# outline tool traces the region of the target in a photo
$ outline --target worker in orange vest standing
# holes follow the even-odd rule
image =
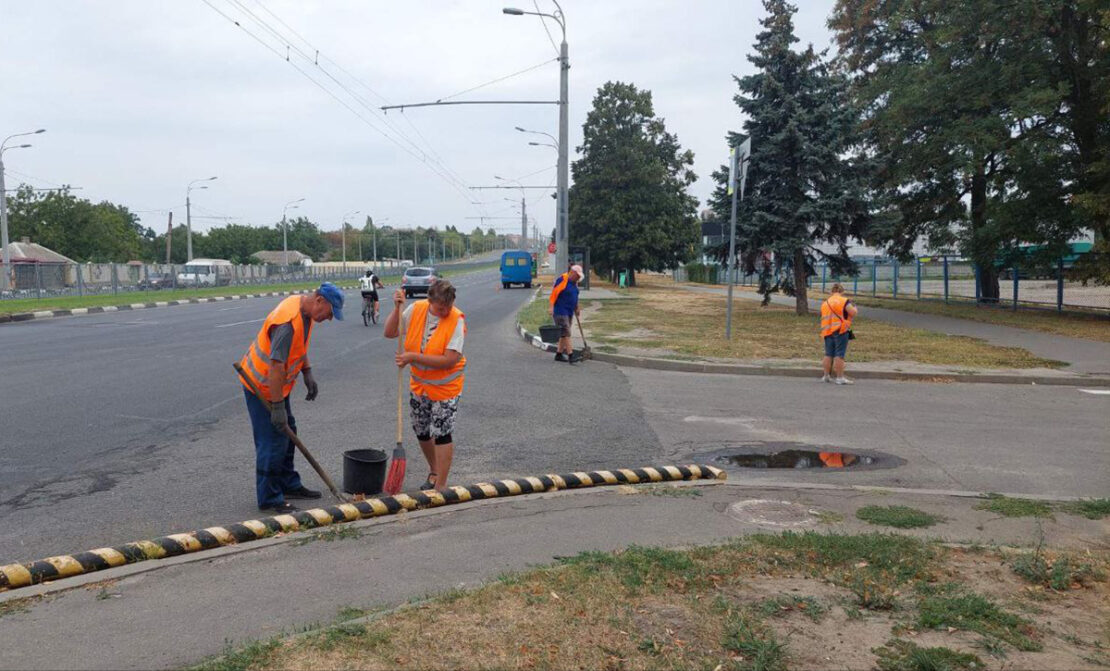
[[[466,332],[465,315],[455,305],[456,288],[448,280],[438,279],[430,286],[427,299],[417,301],[405,308],[405,295],[400,289],[393,294],[395,308],[385,322],[384,336],[391,339],[399,337],[402,318],[405,328],[403,351],[395,355],[398,367],[411,366],[410,385],[410,405],[412,426],[429,466],[429,475],[419,489],[444,491],[453,459],[454,444],[452,435],[460,397],[464,386],[466,361],[462,353]]]
[[[342,320],[343,292],[331,282],[324,282],[314,293],[288,296],[268,315],[240,364],[244,372],[257,387],[270,405],[269,410],[242,379],[256,450],[256,495],[259,509],[284,514],[298,509],[285,499],[319,499],[322,493],[304,486],[293,464],[295,445],[285,433],[286,426],[296,434],[296,424],[291,411],[290,399],[298,374],[302,374],[307,393],[305,401],[314,401],[318,393],[318,385],[312,373],[308,353],[314,324],[332,319]]]
[[[842,284],[834,283],[831,288],[831,294],[821,307],[821,334],[824,340],[825,354],[823,361],[823,382],[834,382],[839,385],[849,385],[854,383],[844,375],[846,350],[848,346],[848,341],[852,338],[851,329],[853,318],[858,314],[858,310],[852,302],[843,295],[844,290]],[[829,374],[835,374],[835,381]]]

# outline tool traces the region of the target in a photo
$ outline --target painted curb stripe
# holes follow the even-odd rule
[[[147,560],[167,558],[261,539],[277,534],[390,515],[406,510],[418,510],[471,501],[575,488],[647,482],[707,479],[724,480],[727,474],[721,469],[710,466],[688,465],[657,468],[622,469],[555,475],[532,476],[449,488],[446,492],[424,491],[398,494],[241,522],[223,527],[211,527],[186,533],[177,533],[151,540],[141,540],[110,548],[101,548],[69,555],[62,555],[26,563],[0,566],[0,592]]]

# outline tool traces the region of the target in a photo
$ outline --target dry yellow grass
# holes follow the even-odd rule
[[[685,356],[744,359],[792,359],[818,361],[823,354],[819,331],[819,314],[799,318],[792,309],[773,305],[763,307],[742,292],[734,302],[733,335],[731,342],[724,339],[726,298],[722,296],[664,288],[669,280],[645,277],[633,292],[637,300],[610,302],[596,301],[597,312],[591,313],[587,322],[593,338],[599,344],[666,350]],[[902,361],[971,368],[1015,368],[1058,367],[1061,363],[1036,357],[1023,349],[991,346],[981,340],[901,327],[864,318],[856,322],[854,329],[858,337],[849,348],[849,361],[861,362]]]
[[[1063,593],[1032,589],[1011,571],[1003,555],[951,550],[911,538],[874,534],[859,535],[789,534],[755,537],[723,546],[680,551],[636,547],[617,553],[584,553],[563,564],[508,577],[470,592],[452,592],[420,605],[402,609],[365,624],[349,624],[304,636],[259,643],[201,667],[211,669],[668,669],[825,668],[834,658],[839,668],[875,668],[875,649],[907,629],[918,643],[982,654],[981,641],[987,638],[1008,657],[994,660],[991,667],[1048,668],[1096,654],[1108,612],[1106,584],[1088,578]],[[928,596],[967,595],[996,603],[1010,615],[1010,628],[973,635],[971,626],[914,631],[914,614]],[[1081,557],[1092,570],[1106,569],[1105,552]],[[1026,645],[1017,650],[1011,643],[1019,633]],[[1064,616],[1068,631],[1052,631]]]

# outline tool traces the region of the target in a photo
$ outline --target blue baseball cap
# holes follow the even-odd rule
[[[344,300],[344,293],[336,286],[330,282],[323,282],[317,291],[318,294],[326,298],[333,308],[333,317],[338,320],[343,320],[342,311]]]

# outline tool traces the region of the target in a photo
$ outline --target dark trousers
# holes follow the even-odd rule
[[[256,489],[257,501],[260,508],[278,505],[284,502],[284,492],[296,490],[302,486],[301,480],[293,465],[295,445],[284,432],[277,431],[270,422],[270,414],[263,403],[252,393],[244,388],[247,407],[251,422],[256,454]],[[291,411],[290,400],[288,396],[284,400],[290,429],[296,434],[296,423]]]

